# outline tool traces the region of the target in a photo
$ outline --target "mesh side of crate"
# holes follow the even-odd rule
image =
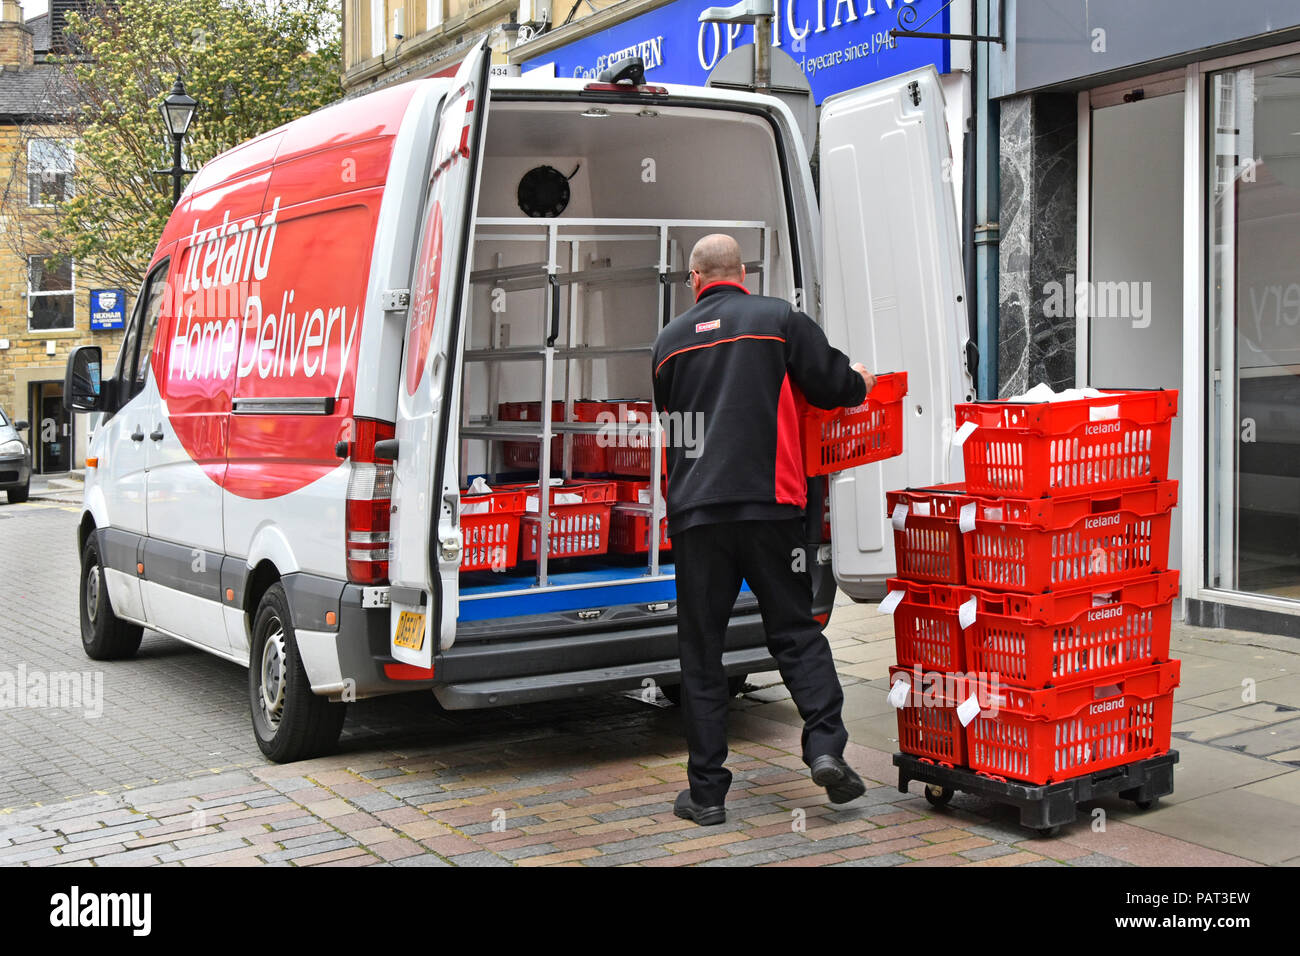
[[[953,708],[947,707],[908,706],[898,711],[899,748],[902,752],[929,758],[956,766],[964,764],[966,757],[965,734]]]
[[[964,571],[960,551],[960,536],[955,522],[928,522],[910,517],[908,523],[901,531],[895,531],[895,548],[898,576],[918,580],[948,583],[962,583]]]
[[[1045,532],[1009,526],[986,525],[967,535],[964,544],[968,559],[968,583],[987,587],[1038,590],[1104,582],[1137,571],[1162,569],[1167,562],[1168,513],[1156,516],[1121,516],[1118,525],[1089,529],[1078,525],[1065,531]]]
[[[956,611],[937,607],[915,606],[905,601],[895,610],[894,621],[897,663],[906,666],[918,665],[927,670],[948,671],[964,671],[963,636],[958,624]]]
[[[1113,622],[1098,624],[1074,623],[1053,628],[1050,634],[1050,672],[1042,676],[1051,682],[1092,676],[1131,664],[1148,663],[1153,659],[1155,642],[1154,624],[1157,616],[1153,609],[1132,610]],[[967,667],[971,670],[998,674],[1005,681],[1029,682],[1036,679],[1031,670],[1031,654],[1042,652],[1026,635],[1024,628],[1013,624],[978,623],[979,632],[969,644]]]
[[[1107,710],[1095,715],[1085,712],[1067,719],[1033,720],[1010,714],[976,718],[967,729],[970,765],[975,770],[1036,783],[1049,783],[1151,756],[1169,748],[1172,692],[1153,699],[1138,699],[1125,703],[1120,710]]]
[[[461,566],[461,570],[483,570],[495,568],[507,568],[515,564],[515,546],[517,538],[518,517],[514,515],[496,516],[486,515],[462,516],[462,532],[464,539]]]

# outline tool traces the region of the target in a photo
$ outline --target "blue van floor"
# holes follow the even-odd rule
[[[612,567],[607,564],[580,566],[575,562],[566,570],[549,573],[547,588],[537,588],[535,574],[482,572],[464,574],[461,579],[459,617],[463,622],[621,605],[676,601],[675,567],[671,562],[660,566],[661,579],[649,579],[646,565],[640,563]]]

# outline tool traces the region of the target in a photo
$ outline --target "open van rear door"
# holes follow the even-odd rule
[[[460,387],[456,377],[469,252],[474,236],[473,218],[481,164],[481,148],[488,104],[487,87],[491,53],[485,40],[465,58],[440,108],[420,237],[411,284],[395,428],[398,456],[394,464],[390,542],[391,653],[396,660],[427,670],[438,646],[447,647],[454,641],[458,613],[459,525],[459,443],[457,433]]]
[[[826,99],[820,123],[823,320],[830,342],[875,372],[907,371],[910,391],[905,403],[904,455],[894,459],[841,472],[831,477],[832,561],[836,581],[848,595],[860,598],[880,596],[882,579],[894,573],[893,539],[884,501],[884,491],[956,481],[962,477],[960,451],[952,448],[953,403],[971,399],[974,386],[964,360],[969,331],[958,228],[942,91],[937,73],[930,66]]]

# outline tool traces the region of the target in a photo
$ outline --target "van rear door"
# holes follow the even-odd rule
[[[862,599],[879,595],[882,579],[894,573],[893,540],[885,510],[884,491],[961,480],[961,457],[951,444],[953,403],[971,399],[974,386],[964,360],[969,335],[958,224],[949,170],[951,166],[942,92],[937,72],[929,66],[825,100],[820,126],[824,325],[831,342],[873,371],[907,371],[910,391],[905,404],[904,454],[897,458],[839,473],[831,477],[832,563],[837,582],[848,595]]]
[[[437,647],[448,648],[454,640],[458,608],[458,574],[460,559],[458,434],[460,388],[455,381],[468,262],[481,161],[480,150],[487,109],[487,86],[490,57],[486,39],[465,58],[440,108],[409,301],[395,425],[398,453],[394,466],[390,543],[391,654],[396,660],[428,670]]]

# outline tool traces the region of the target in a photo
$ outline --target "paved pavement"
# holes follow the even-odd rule
[[[1050,840],[1032,837],[1017,825],[1015,812],[959,793],[946,811],[934,811],[918,793],[899,794],[890,760],[897,735],[885,675],[893,656],[891,621],[868,605],[842,605],[827,630],[845,683],[850,761],[870,780],[867,795],[842,809],[829,806],[799,761],[799,719],[776,675],[752,675],[747,693],[734,702],[731,725],[733,783],[726,825],[702,829],[672,816],[671,800],[685,785],[685,756],[677,708],[629,694],[474,712],[445,713],[425,694],[366,701],[351,706],[339,755],[287,766],[268,765],[252,743],[242,669],[157,635],[147,636],[136,661],[92,665],[77,646],[75,505],[45,499],[0,509],[0,602],[9,623],[0,646],[0,672],[85,673],[102,682],[102,700],[75,707],[5,707],[0,714],[0,864],[55,865],[702,865],[975,866],[1295,864],[1300,861],[1300,642],[1280,637],[1177,627],[1172,644],[1184,667],[1175,706],[1176,792],[1146,814],[1115,798],[1084,805],[1079,821]]]

